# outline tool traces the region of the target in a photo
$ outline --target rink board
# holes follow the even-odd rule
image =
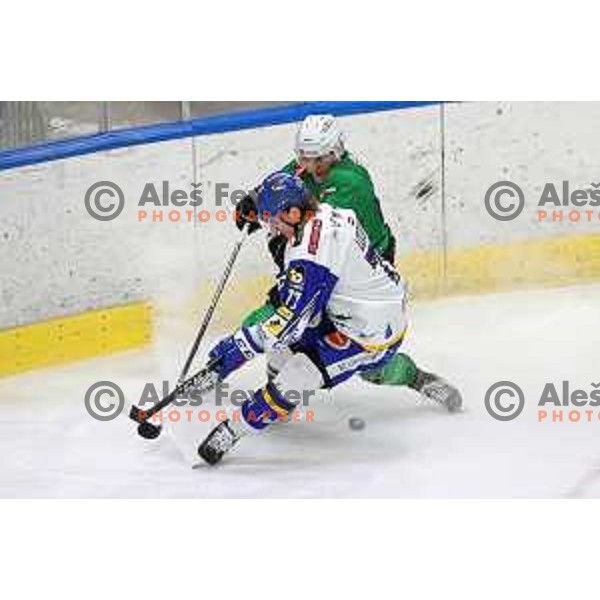
[[[600,235],[531,240],[506,246],[490,246],[453,252],[448,257],[446,279],[436,277],[437,257],[429,252],[409,256],[397,264],[409,284],[410,297],[423,299],[452,294],[466,294],[583,283],[600,279]],[[35,369],[147,346],[153,339],[153,306],[149,303],[139,303],[91,311],[80,314],[0,331],[0,377]],[[234,293],[226,294],[214,322],[214,329],[225,330],[237,326],[244,312],[249,311],[263,301],[264,291],[273,283],[269,277],[262,277],[239,282]],[[213,292],[212,286],[205,286],[195,294],[194,305],[198,305]],[[489,267],[495,263],[507,266],[503,271]]]
[[[218,182],[227,182],[233,190],[246,189],[290,157],[297,119],[313,108],[305,102],[295,115],[280,109],[264,121],[265,113],[204,122],[197,119],[188,131],[182,123],[63,142],[46,163],[51,146],[7,155],[0,174],[0,219],[3,229],[0,269],[2,276],[0,311],[0,376],[144,345],[161,326],[160,335],[178,327],[179,352],[185,353],[222,271],[228,254],[240,235],[230,223],[139,223],[136,202],[145,183],[168,181],[172,188],[188,189],[191,181],[201,182],[208,208]],[[412,106],[407,110],[388,104],[384,112],[360,112],[355,103],[340,119],[349,146],[371,171],[382,207],[398,241],[398,265],[413,298],[563,285],[600,280],[600,221],[572,223],[538,222],[534,200],[544,182],[568,178],[575,188],[584,188],[597,178],[597,158],[600,154],[600,103],[485,103]],[[273,283],[272,264],[260,237],[255,235],[241,253],[210,332],[217,334],[236,325],[246,312],[264,301],[264,292]],[[506,224],[493,220],[484,208],[483,197],[491,183],[505,179],[519,182],[528,201],[521,218]],[[128,200],[117,221],[98,223],[85,211],[83,197],[92,184],[105,179],[118,182]],[[106,329],[98,314],[110,314],[115,325]],[[236,131],[234,119],[242,119],[244,127]]]
[[[134,303],[130,305],[92,311],[72,316],[0,331],[0,376],[10,375],[42,367],[54,366],[85,358],[110,354],[120,351],[143,347],[150,343],[152,331],[152,307],[147,303]]]

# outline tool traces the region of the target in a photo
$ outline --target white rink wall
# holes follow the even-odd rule
[[[536,218],[536,207],[545,184],[552,181],[560,193],[562,180],[569,180],[571,189],[590,189],[591,182],[600,183],[600,102],[481,102],[446,105],[446,136],[447,173],[446,178],[447,233],[449,248],[495,243],[504,243],[533,238],[599,232],[598,206],[595,210],[595,223],[563,223],[547,221],[540,223]],[[491,219],[484,206],[485,192],[495,181],[512,180],[522,188],[527,203],[520,217],[508,224]]]
[[[98,153],[0,172],[0,273],[0,330],[104,307],[172,296],[185,297],[219,275],[238,230],[230,223],[218,223],[214,217],[209,223],[138,222],[138,201],[147,182],[154,182],[160,191],[161,181],[189,192],[194,179],[203,183],[203,208],[215,213],[214,195],[215,183],[229,183],[231,189],[248,188],[291,158],[296,123],[184,139]],[[546,237],[600,232],[600,219],[592,223],[537,223],[534,209],[544,184],[568,179],[574,188],[588,188],[600,174],[600,103],[499,103],[453,104],[340,117],[350,150],[370,169],[386,215],[398,240],[399,258],[406,261],[415,253],[427,252],[440,257],[453,250]],[[508,224],[492,220],[482,201],[489,185],[506,178],[522,186],[527,200],[522,216]],[[124,212],[114,221],[99,222],[91,218],[84,207],[85,192],[95,181],[112,180],[123,189],[126,199]],[[243,252],[236,277],[249,280],[271,273],[270,261],[258,235]],[[442,138],[446,157],[445,197],[441,191]],[[441,111],[445,114],[443,139]]]
[[[181,185],[191,179],[190,141],[178,141],[107,152],[36,165],[0,173],[0,215],[3,250],[0,254],[0,269],[2,273],[2,301],[0,305],[0,327],[10,327],[146,298],[153,282],[165,269],[162,261],[167,261],[167,254],[174,252],[181,262],[191,263],[191,257],[184,254],[191,245],[193,230],[172,224],[170,228],[143,228],[136,221],[136,207],[133,202],[126,202],[122,213],[115,221],[103,222],[92,219],[84,207],[85,191],[96,181],[109,180],[119,183],[127,199],[136,193],[140,183],[163,177]],[[152,269],[152,258],[157,261]]]

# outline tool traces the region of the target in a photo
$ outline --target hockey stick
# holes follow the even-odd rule
[[[240,251],[249,234],[245,229],[243,234],[233,248],[218,286],[214,294],[210,305],[205,314],[204,318],[191,349],[178,381],[182,382],[185,378],[195,357],[197,351],[215,311],[218,303],[224,290]]]
[[[180,381],[176,387],[166,396],[156,404],[147,410],[142,409],[135,405],[132,405],[129,416],[132,420],[139,423],[138,430],[139,435],[147,439],[155,439],[161,432],[162,426],[147,422],[153,417],[180,397],[185,397],[192,391],[207,392],[215,386],[216,380],[214,368],[219,361],[213,361],[185,381]]]
[[[138,434],[147,439],[154,439],[160,435],[163,426],[149,423],[148,419],[152,417],[174,401],[177,397],[187,393],[199,385],[205,377],[211,374],[216,364],[215,362],[210,363],[203,369],[186,381],[185,380],[199,347],[213,316],[242,247],[249,235],[246,229],[231,252],[224,271],[222,275],[187,358],[175,389],[148,411],[143,410],[132,404],[129,416],[134,421],[139,423]],[[207,391],[215,384],[211,383],[210,387],[203,391]]]

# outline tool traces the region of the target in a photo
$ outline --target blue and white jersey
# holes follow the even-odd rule
[[[297,240],[286,247],[284,260],[285,268],[279,280],[279,295],[282,303],[273,316],[259,326],[259,334],[266,350],[275,350],[297,342],[307,327],[316,325],[325,314],[338,330],[368,350],[377,351],[383,350],[398,341],[406,330],[405,305],[405,288],[399,273],[372,248],[365,233],[352,210],[337,209],[324,204],[319,207],[314,216],[304,227]]]

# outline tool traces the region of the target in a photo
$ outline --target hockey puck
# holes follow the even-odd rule
[[[365,421],[363,419],[356,417],[350,417],[348,423],[351,430],[358,431],[364,429],[366,425]]]

